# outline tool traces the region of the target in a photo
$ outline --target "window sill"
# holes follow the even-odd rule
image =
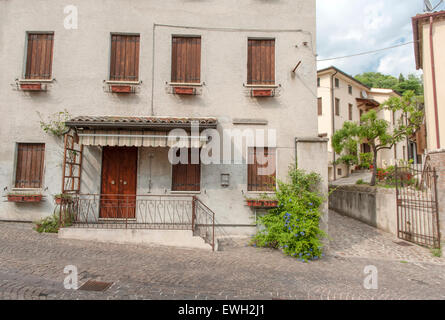
[[[272,84],[274,85],[264,85],[247,84],[242,85],[247,88],[254,89],[275,89],[281,87],[280,83],[279,85]]]
[[[49,83],[53,83],[55,80],[55,78],[51,78],[53,79],[17,79],[18,83]]]
[[[247,196],[250,195],[275,195],[275,192],[273,191],[247,191]]]
[[[104,80],[106,90],[104,90],[111,93],[124,94],[137,93],[140,91],[140,87],[142,83],[142,81],[118,81]]]
[[[169,82],[168,85],[172,87],[201,87],[205,84],[203,83],[181,83],[173,82]]]
[[[11,190],[14,192],[18,191],[19,192],[37,192],[41,193],[42,192],[42,188],[12,188]]]
[[[174,191],[170,190],[169,194],[185,194],[185,195],[189,194],[194,195],[201,194],[201,191]]]
[[[56,80],[54,79],[16,79],[16,83],[18,90],[23,91],[32,91],[36,92],[47,91],[48,87],[48,85],[50,85]]]
[[[114,85],[141,85],[142,83],[142,81],[121,81],[109,80],[105,80],[106,85],[107,84]]]

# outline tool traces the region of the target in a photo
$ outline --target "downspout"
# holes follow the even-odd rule
[[[435,116],[436,138],[437,145],[437,149],[441,149],[439,130],[438,106],[437,97],[437,87],[436,82],[435,63],[434,53],[433,34],[433,18],[431,15],[430,20],[430,28],[429,33],[431,61],[432,76],[433,92],[434,104]]]
[[[332,145],[332,140],[333,136],[335,133],[335,97],[334,93],[335,93],[334,81],[334,77],[337,75],[338,71],[335,71],[335,73],[331,75],[331,100],[332,128],[332,132],[330,141]],[[335,165],[336,159],[336,154],[334,149],[333,152],[333,173],[334,181],[335,181],[337,176],[336,171],[336,163]]]

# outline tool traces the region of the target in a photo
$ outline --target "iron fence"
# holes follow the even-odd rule
[[[438,207],[437,190],[437,175],[435,169],[425,168],[423,170],[411,166],[407,167],[396,167],[395,172],[397,207],[397,217],[398,237],[405,240],[427,247],[440,248],[440,237]]]
[[[58,210],[62,227],[108,229],[146,229],[169,230],[191,230],[195,236],[200,236],[215,249],[215,214],[195,196],[181,195],[115,195],[93,194],[78,194],[62,200],[58,206]]]

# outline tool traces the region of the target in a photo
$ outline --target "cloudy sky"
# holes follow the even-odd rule
[[[318,59],[323,59],[342,56],[374,50],[408,42],[413,40],[412,32],[411,17],[423,11],[423,0],[317,0],[317,35]],[[345,59],[327,61],[318,63],[318,69],[333,65],[352,75],[368,71],[380,72],[397,76],[401,73],[413,73],[420,74],[415,69],[414,52],[412,44],[374,54]],[[441,5],[438,9],[445,9],[445,5]],[[433,4],[440,0],[432,0]]]

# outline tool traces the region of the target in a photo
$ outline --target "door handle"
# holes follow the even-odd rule
[[[124,185],[127,185],[127,181],[124,181]]]
[[[115,185],[115,181],[113,179],[111,182],[112,185]]]

